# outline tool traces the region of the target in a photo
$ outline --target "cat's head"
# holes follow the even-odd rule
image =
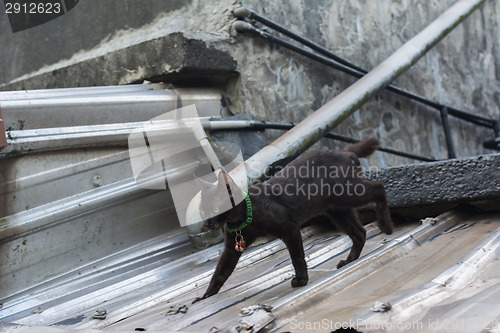
[[[200,214],[204,221],[204,225],[211,230],[216,230],[222,228],[225,223],[231,224],[241,222],[241,217],[234,214],[234,206],[238,205],[243,199],[243,193],[241,188],[237,186],[231,177],[226,172],[221,171],[218,176],[218,180],[216,184],[214,184],[201,180],[199,181],[202,189],[201,192],[201,200],[199,208]]]

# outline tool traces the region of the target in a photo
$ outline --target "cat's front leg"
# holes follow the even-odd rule
[[[241,255],[241,252],[236,251],[234,247],[234,242],[226,241],[224,250],[220,258],[207,290],[203,296],[197,298],[192,302],[193,304],[204,299],[214,295],[218,293],[218,292],[234,270]],[[226,237],[227,240],[227,234]]]

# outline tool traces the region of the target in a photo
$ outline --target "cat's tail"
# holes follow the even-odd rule
[[[353,152],[358,157],[362,158],[370,156],[380,145],[380,141],[376,138],[371,138],[364,141],[354,144],[348,146],[343,149],[346,151]]]

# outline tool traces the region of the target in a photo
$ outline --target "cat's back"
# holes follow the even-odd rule
[[[336,175],[341,175],[341,169],[348,169],[352,167],[356,167],[360,165],[359,160],[356,155],[350,152],[342,150],[316,150],[304,154],[289,163],[278,172],[271,178],[269,179],[270,183],[274,183],[289,179],[298,179],[311,180],[311,178],[327,178],[336,177]]]

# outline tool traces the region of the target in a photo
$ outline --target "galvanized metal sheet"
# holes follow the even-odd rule
[[[245,253],[236,270],[219,294],[193,305],[191,301],[203,292],[210,278],[221,250],[219,245],[187,256],[186,238],[175,236],[166,248],[177,248],[176,242],[183,243],[181,252],[163,249],[159,242],[141,248],[144,252],[136,250],[113,255],[113,264],[106,264],[107,258],[95,263],[102,269],[87,272],[84,278],[73,276],[62,283],[47,284],[43,290],[5,304],[2,310],[3,320],[29,326],[52,326],[70,329],[97,329],[131,331],[138,327],[145,328],[149,331],[207,331],[215,326],[220,329],[232,327],[240,321],[239,311],[244,307],[266,303],[273,306],[274,330],[329,332],[343,325],[347,325],[374,332],[377,327],[396,328],[406,325],[427,325],[436,332],[457,318],[464,318],[464,329],[457,328],[454,332],[479,332],[493,322],[498,316],[493,306],[498,288],[498,264],[500,213],[467,215],[461,211],[426,220],[426,224],[400,226],[393,236],[386,237],[373,226],[368,226],[368,242],[359,260],[339,270],[334,267],[350,247],[350,242],[346,237],[318,227],[308,227],[303,234],[310,277],[309,286],[293,289],[290,285],[293,269],[287,252],[281,241],[266,241]],[[391,303],[392,309],[384,313],[373,313],[370,309],[376,302]],[[166,314],[172,305],[187,306],[187,313]],[[92,312],[102,308],[107,310],[107,318],[100,320],[92,318]],[[456,309],[477,315],[459,316]],[[157,263],[154,258],[162,258],[157,254],[164,251],[166,256]],[[116,267],[120,267],[120,274],[113,276]],[[141,260],[145,260],[150,264],[140,267]]]
[[[91,142],[82,149],[72,149],[71,141],[83,141],[89,127],[97,126],[97,133],[102,136],[102,124],[118,122],[111,130],[115,135],[117,126],[135,121],[146,121],[166,108],[175,108],[184,104],[197,104],[201,113],[207,116],[219,116],[221,112],[220,92],[214,89],[168,89],[162,85],[133,85],[129,86],[80,88],[0,93],[0,101],[9,126],[8,131],[11,144],[15,133],[30,140],[32,154],[21,156],[15,153],[16,147],[3,148],[13,153],[0,160],[0,254],[0,304],[0,317],[10,316],[11,311],[20,311],[24,316],[44,304],[59,298],[45,293],[58,284],[57,294],[75,295],[75,290],[61,286],[81,274],[93,281],[100,280],[99,264],[111,259],[121,261],[139,249],[151,255],[149,246],[159,236],[178,232],[185,233],[178,224],[171,196],[168,191],[152,191],[138,188],[133,176],[125,140],[124,147],[115,147],[108,142],[102,147]],[[47,138],[61,133],[70,135],[59,139],[60,150],[47,152],[37,148],[51,143]],[[191,250],[186,237],[177,246]],[[76,133],[74,125],[79,123],[86,124],[84,130]],[[119,105],[130,100],[129,113]],[[114,272],[121,270],[113,265]],[[52,129],[40,129],[47,125]],[[80,284],[77,288],[87,289]]]

